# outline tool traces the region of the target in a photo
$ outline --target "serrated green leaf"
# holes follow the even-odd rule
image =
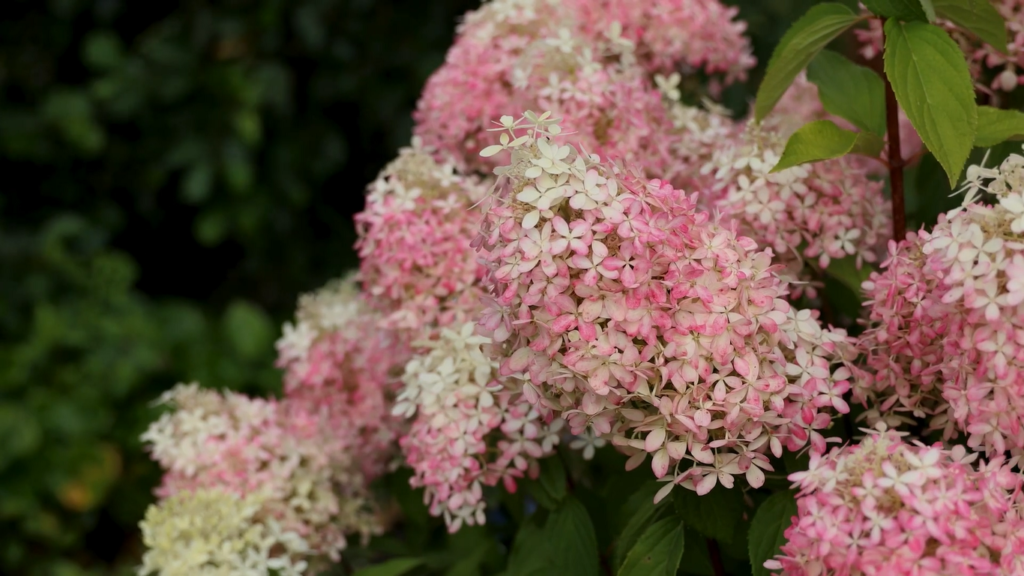
[[[928,22],[933,23],[936,21],[937,17],[935,8],[933,4],[932,0],[919,0],[920,4],[926,15]]]
[[[885,17],[893,17],[902,20],[910,20],[927,21],[927,15],[919,0],[861,0],[866,7],[874,14]]]
[[[937,16],[951,21],[958,26],[972,32],[984,41],[1003,53],[1007,53],[1007,40],[1006,23],[1001,15],[988,0],[932,0]]]
[[[621,576],[671,576],[675,575],[684,551],[685,540],[683,523],[676,517],[667,517],[649,526],[629,552],[625,561],[617,574]]]
[[[770,571],[763,566],[764,562],[775,557],[786,540],[784,534],[790,525],[792,517],[796,515],[797,509],[796,501],[792,492],[786,491],[774,494],[760,506],[751,522],[749,533],[749,550],[753,576],[770,576]]]
[[[935,26],[918,22],[901,23],[894,18],[885,23],[886,43],[884,57],[884,68],[897,99],[927,147],[939,159],[952,185],[957,181],[973,145],[978,120],[973,85],[963,53],[946,32]]]
[[[1024,135],[1024,113],[1016,110],[1002,110],[987,106],[978,106],[978,127],[973,146],[980,147],[990,147],[1011,139],[1021,139]]]
[[[662,500],[658,505],[653,503],[654,494],[661,488],[662,483],[650,482],[631,496],[623,507],[627,510],[635,510],[620,534],[616,539],[613,550],[613,565],[617,567],[622,565],[629,551],[643,532],[645,528],[662,517],[671,509],[667,502],[671,499]]]
[[[806,124],[789,137],[781,158],[771,172],[778,172],[801,164],[837,158],[852,152],[869,156],[877,156],[883,144],[879,136],[865,132],[859,133],[842,129],[829,120],[820,120]]]
[[[758,90],[754,107],[755,119],[759,122],[768,115],[791,84],[799,72],[830,42],[861,19],[861,18],[844,5],[835,3],[823,3],[813,7],[788,30],[776,48],[769,62],[765,76]]]
[[[423,560],[418,558],[400,558],[387,561],[383,563],[370,566],[356,571],[353,576],[400,576],[408,572],[423,563]]]
[[[885,91],[883,79],[871,69],[856,64],[840,54],[827,50],[822,50],[810,64],[807,71],[807,79],[818,87],[820,100],[826,111],[849,121],[860,129],[882,136],[886,130]]]
[[[696,530],[706,537],[723,542],[731,542],[735,534],[736,525],[743,521],[743,495],[738,489],[727,489],[722,486],[717,486],[707,494],[700,496],[690,490],[676,490],[673,498],[677,515],[688,527]]]

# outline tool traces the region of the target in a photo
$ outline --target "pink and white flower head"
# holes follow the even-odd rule
[[[411,354],[407,341],[394,332],[380,327],[382,317],[359,292],[356,277],[351,275],[300,298],[294,324],[285,323],[283,337],[277,342],[278,366],[284,369],[284,393],[291,403],[305,405],[329,420],[334,431],[332,442],[341,451],[351,452],[354,461],[359,463],[368,478],[373,478],[385,471],[396,451],[395,442],[404,429],[402,420],[390,417],[392,401],[401,385],[399,378],[402,367]]]
[[[650,454],[655,475],[706,493],[718,482],[732,487],[734,475],[745,474],[751,485],[760,486],[769,468],[766,451],[798,450],[809,444],[822,452],[832,411],[847,412],[842,396],[849,388],[851,373],[844,365],[852,348],[843,331],[822,329],[811,311],[794,311],[785,300],[787,286],[774,272],[770,251],[759,251],[756,243],[694,208],[695,199],[659,180],[649,180],[635,172],[551,139],[560,132],[555,118],[528,113],[518,121],[507,118],[502,148],[511,149],[511,162],[495,171],[499,175],[478,241],[494,287],[495,305],[481,323],[481,329],[505,340],[509,354],[500,373],[522,377],[524,397],[540,410],[563,414],[575,435],[595,430],[632,455],[629,466],[636,467]]]
[[[488,140],[486,133],[506,110],[552,109],[567,119],[564,127],[590,150],[635,160],[655,171],[671,166],[666,111],[651,78],[654,72],[669,72],[675,64],[689,63],[710,72],[729,70],[729,81],[753,65],[741,25],[722,28],[735,13],[712,0],[659,0],[640,4],[615,0],[495,0],[468,14],[444,63],[428,81],[415,113],[415,134],[440,154],[453,158],[461,169],[489,172],[496,164],[475,154]],[[702,23],[715,17],[725,18],[712,28]]]
[[[381,327],[411,335],[410,339],[420,338],[424,329],[464,322],[479,308],[483,292],[477,287],[484,271],[476,261],[475,251],[470,244],[479,226],[479,213],[471,208],[487,195],[488,186],[477,179],[458,174],[451,163],[439,164],[415,138],[413,145],[402,150],[369,187],[365,210],[355,216],[359,238],[357,246],[361,260],[360,277],[371,302],[383,312]]]
[[[874,262],[890,228],[889,203],[882,194],[883,183],[872,179],[861,163],[848,157],[797,166],[775,173],[770,172],[778,162],[785,145],[785,136],[751,122],[740,138],[723,143],[702,171],[714,177],[715,200],[712,205],[724,218],[737,220],[740,231],[774,250],[790,281],[808,281],[814,277],[813,269],[825,270],[834,259],[853,257],[859,267],[863,262]],[[804,289],[813,297],[814,287]]]
[[[1008,453],[1024,455],[1024,367],[1020,336],[1024,324],[1024,157],[1014,154],[997,168],[969,167],[964,206],[941,216],[933,231],[909,235],[901,244],[890,243],[890,256],[863,286],[869,300],[869,327],[860,340],[874,378],[854,389],[854,398],[874,408],[870,417],[880,418],[882,413],[891,414],[891,425],[910,416],[931,418],[933,428],[942,429],[946,440],[966,432],[969,446],[990,455]],[[975,201],[982,191],[993,194],[997,203],[989,206]]]
[[[1021,518],[1023,479],[999,458],[974,468],[961,446],[950,450],[903,441],[898,434],[881,425],[858,444],[834,449],[825,456],[813,455],[810,470],[788,476],[801,489],[797,496],[797,514],[785,534],[787,541],[776,558],[765,563],[765,567],[789,576],[859,574],[939,576],[1016,575],[1024,573],[1024,522]]]
[[[1024,67],[1024,0],[990,0],[1006,22],[1007,45],[1008,51],[1004,53],[982,41],[975,35],[959,28],[950,21],[940,19],[935,23],[946,29],[967,56],[970,72],[979,91],[998,98],[1000,93],[1011,92],[1024,82],[1021,72]],[[855,30],[856,35],[862,44],[861,55],[870,60],[882,53],[883,43],[882,22],[877,19],[870,19],[868,28]]]
[[[534,477],[539,470],[536,460],[551,454],[559,439],[557,433],[562,421],[550,423],[550,413],[543,414],[524,400],[521,391],[511,381],[499,377],[495,351],[489,338],[474,334],[474,323],[466,323],[460,326],[441,329],[435,339],[417,343],[427,351],[415,357],[406,366],[403,381],[405,385],[394,407],[394,415],[414,418],[410,432],[400,440],[408,464],[414,469],[413,486],[425,488],[425,499],[432,514],[443,517],[452,533],[464,525],[484,524],[483,486],[494,486],[500,483],[510,492],[516,492],[518,478],[528,474]]]
[[[174,408],[152,424],[142,438],[148,444],[152,456],[166,471],[157,493],[162,498],[172,498],[179,494],[214,490],[253,500],[259,507],[251,516],[261,521],[271,519],[283,530],[297,534],[311,553],[336,559],[346,546],[346,533],[360,533],[365,538],[381,530],[367,493],[367,481],[352,454],[340,448],[334,440],[335,430],[322,414],[310,411],[305,404],[248,398],[240,394],[203,389],[195,383],[176,387],[163,395],[159,401]]]

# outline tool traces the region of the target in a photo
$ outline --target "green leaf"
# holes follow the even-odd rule
[[[867,280],[873,270],[870,264],[864,262],[859,269],[856,266],[856,258],[853,256],[848,256],[841,259],[833,259],[825,270],[828,275],[833,277],[841,282],[859,296],[862,292],[861,287],[862,282]]]
[[[820,120],[806,124],[789,137],[781,158],[771,172],[778,172],[801,164],[837,158],[852,152],[869,156],[876,156],[881,152],[882,141],[879,136],[864,132],[859,133],[841,129],[830,120]]]
[[[671,576],[675,575],[684,551],[685,538],[684,533],[684,525],[677,518],[667,517],[649,526],[630,551],[618,574],[620,576]]]
[[[933,23],[936,21],[937,17],[935,8],[933,4],[932,0],[919,0],[920,4],[926,15],[928,22]]]
[[[121,61],[123,57],[123,50],[120,40],[116,34],[106,30],[98,30],[89,33],[84,40],[82,58],[87,65],[97,70],[105,71],[116,67]]]
[[[820,50],[839,35],[862,19],[843,4],[831,3],[824,3],[814,6],[789,29],[776,48],[769,62],[765,76],[758,90],[754,107],[755,119],[759,122],[768,115],[791,84],[799,72],[804,69]]]
[[[541,506],[552,510],[558,507],[567,494],[566,472],[561,461],[558,457],[553,457],[542,460],[540,474],[537,480],[528,482],[527,486],[531,494]]]
[[[847,58],[833,51],[823,50],[810,64],[807,71],[807,79],[818,87],[820,100],[828,112],[849,121],[860,129],[884,136],[886,129],[885,92],[884,83],[881,77],[871,69],[855,64]]]
[[[919,0],[861,0],[866,7],[874,14],[885,17],[893,17],[902,20],[912,20],[925,21],[928,19],[925,10]]]
[[[622,565],[628,553],[643,532],[645,528],[664,516],[670,509],[667,503],[669,499],[663,500],[657,505],[653,503],[654,496],[663,484],[655,482],[651,482],[629,497],[623,509],[635,511],[616,540],[613,549],[613,565],[617,567]]]
[[[797,511],[796,501],[792,492],[785,491],[774,494],[760,506],[751,523],[749,533],[749,550],[753,576],[769,576],[771,572],[763,566],[764,562],[775,557],[786,540],[784,534],[785,530],[790,526],[792,517],[796,515]]]
[[[1016,110],[1003,110],[987,106],[978,106],[978,127],[973,146],[980,147],[990,147],[1011,139],[1021,139],[1024,135],[1024,113]]]
[[[712,491],[703,496],[699,496],[693,491],[684,489],[675,491],[673,498],[677,514],[688,528],[694,529],[706,537],[723,542],[731,542],[735,534],[735,528],[742,521],[744,504],[742,493],[736,489],[728,489],[717,485]]]
[[[575,497],[567,497],[559,509],[553,512],[545,525],[544,534],[547,541],[554,545],[555,551],[552,558],[555,569],[553,573],[562,576],[594,576],[599,573],[599,556],[595,531],[591,519],[582,504]]]
[[[399,576],[408,572],[423,563],[423,560],[418,558],[397,558],[361,569],[355,572],[353,576]]]
[[[973,85],[964,56],[955,42],[941,28],[920,22],[901,23],[891,18],[885,25],[886,42],[884,58],[885,73],[891,83],[897,99],[927,147],[941,163],[951,183],[956,184],[973,144],[978,121]]]
[[[1007,40],[1006,23],[1002,16],[992,5],[989,0],[932,0],[936,14],[940,17],[951,21],[958,26],[972,32],[984,41],[1003,53],[1007,53]]]
[[[270,349],[273,342],[275,330],[271,322],[263,310],[247,302],[236,300],[229,305],[223,320],[225,333],[237,353],[245,359],[258,359],[263,357]]]

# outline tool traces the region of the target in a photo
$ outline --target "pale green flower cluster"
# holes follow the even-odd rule
[[[301,575],[308,566],[304,558],[309,552],[309,544],[297,533],[283,530],[274,519],[258,520],[257,515],[263,504],[261,495],[253,494],[243,498],[225,491],[208,489],[179,493],[150,506],[140,526],[147,549],[139,575],[157,574],[165,576],[264,576],[274,571],[281,576]]]

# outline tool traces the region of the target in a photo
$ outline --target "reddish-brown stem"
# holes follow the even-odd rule
[[[725,576],[725,570],[722,561],[719,547],[715,539],[707,538],[706,541],[710,559],[715,576]]]
[[[887,77],[883,74],[885,89],[886,114],[888,143],[888,163],[890,178],[892,202],[892,215],[893,237],[897,242],[903,240],[906,234],[905,206],[904,197],[904,175],[903,170],[905,163],[900,151],[899,109],[895,94]]]

